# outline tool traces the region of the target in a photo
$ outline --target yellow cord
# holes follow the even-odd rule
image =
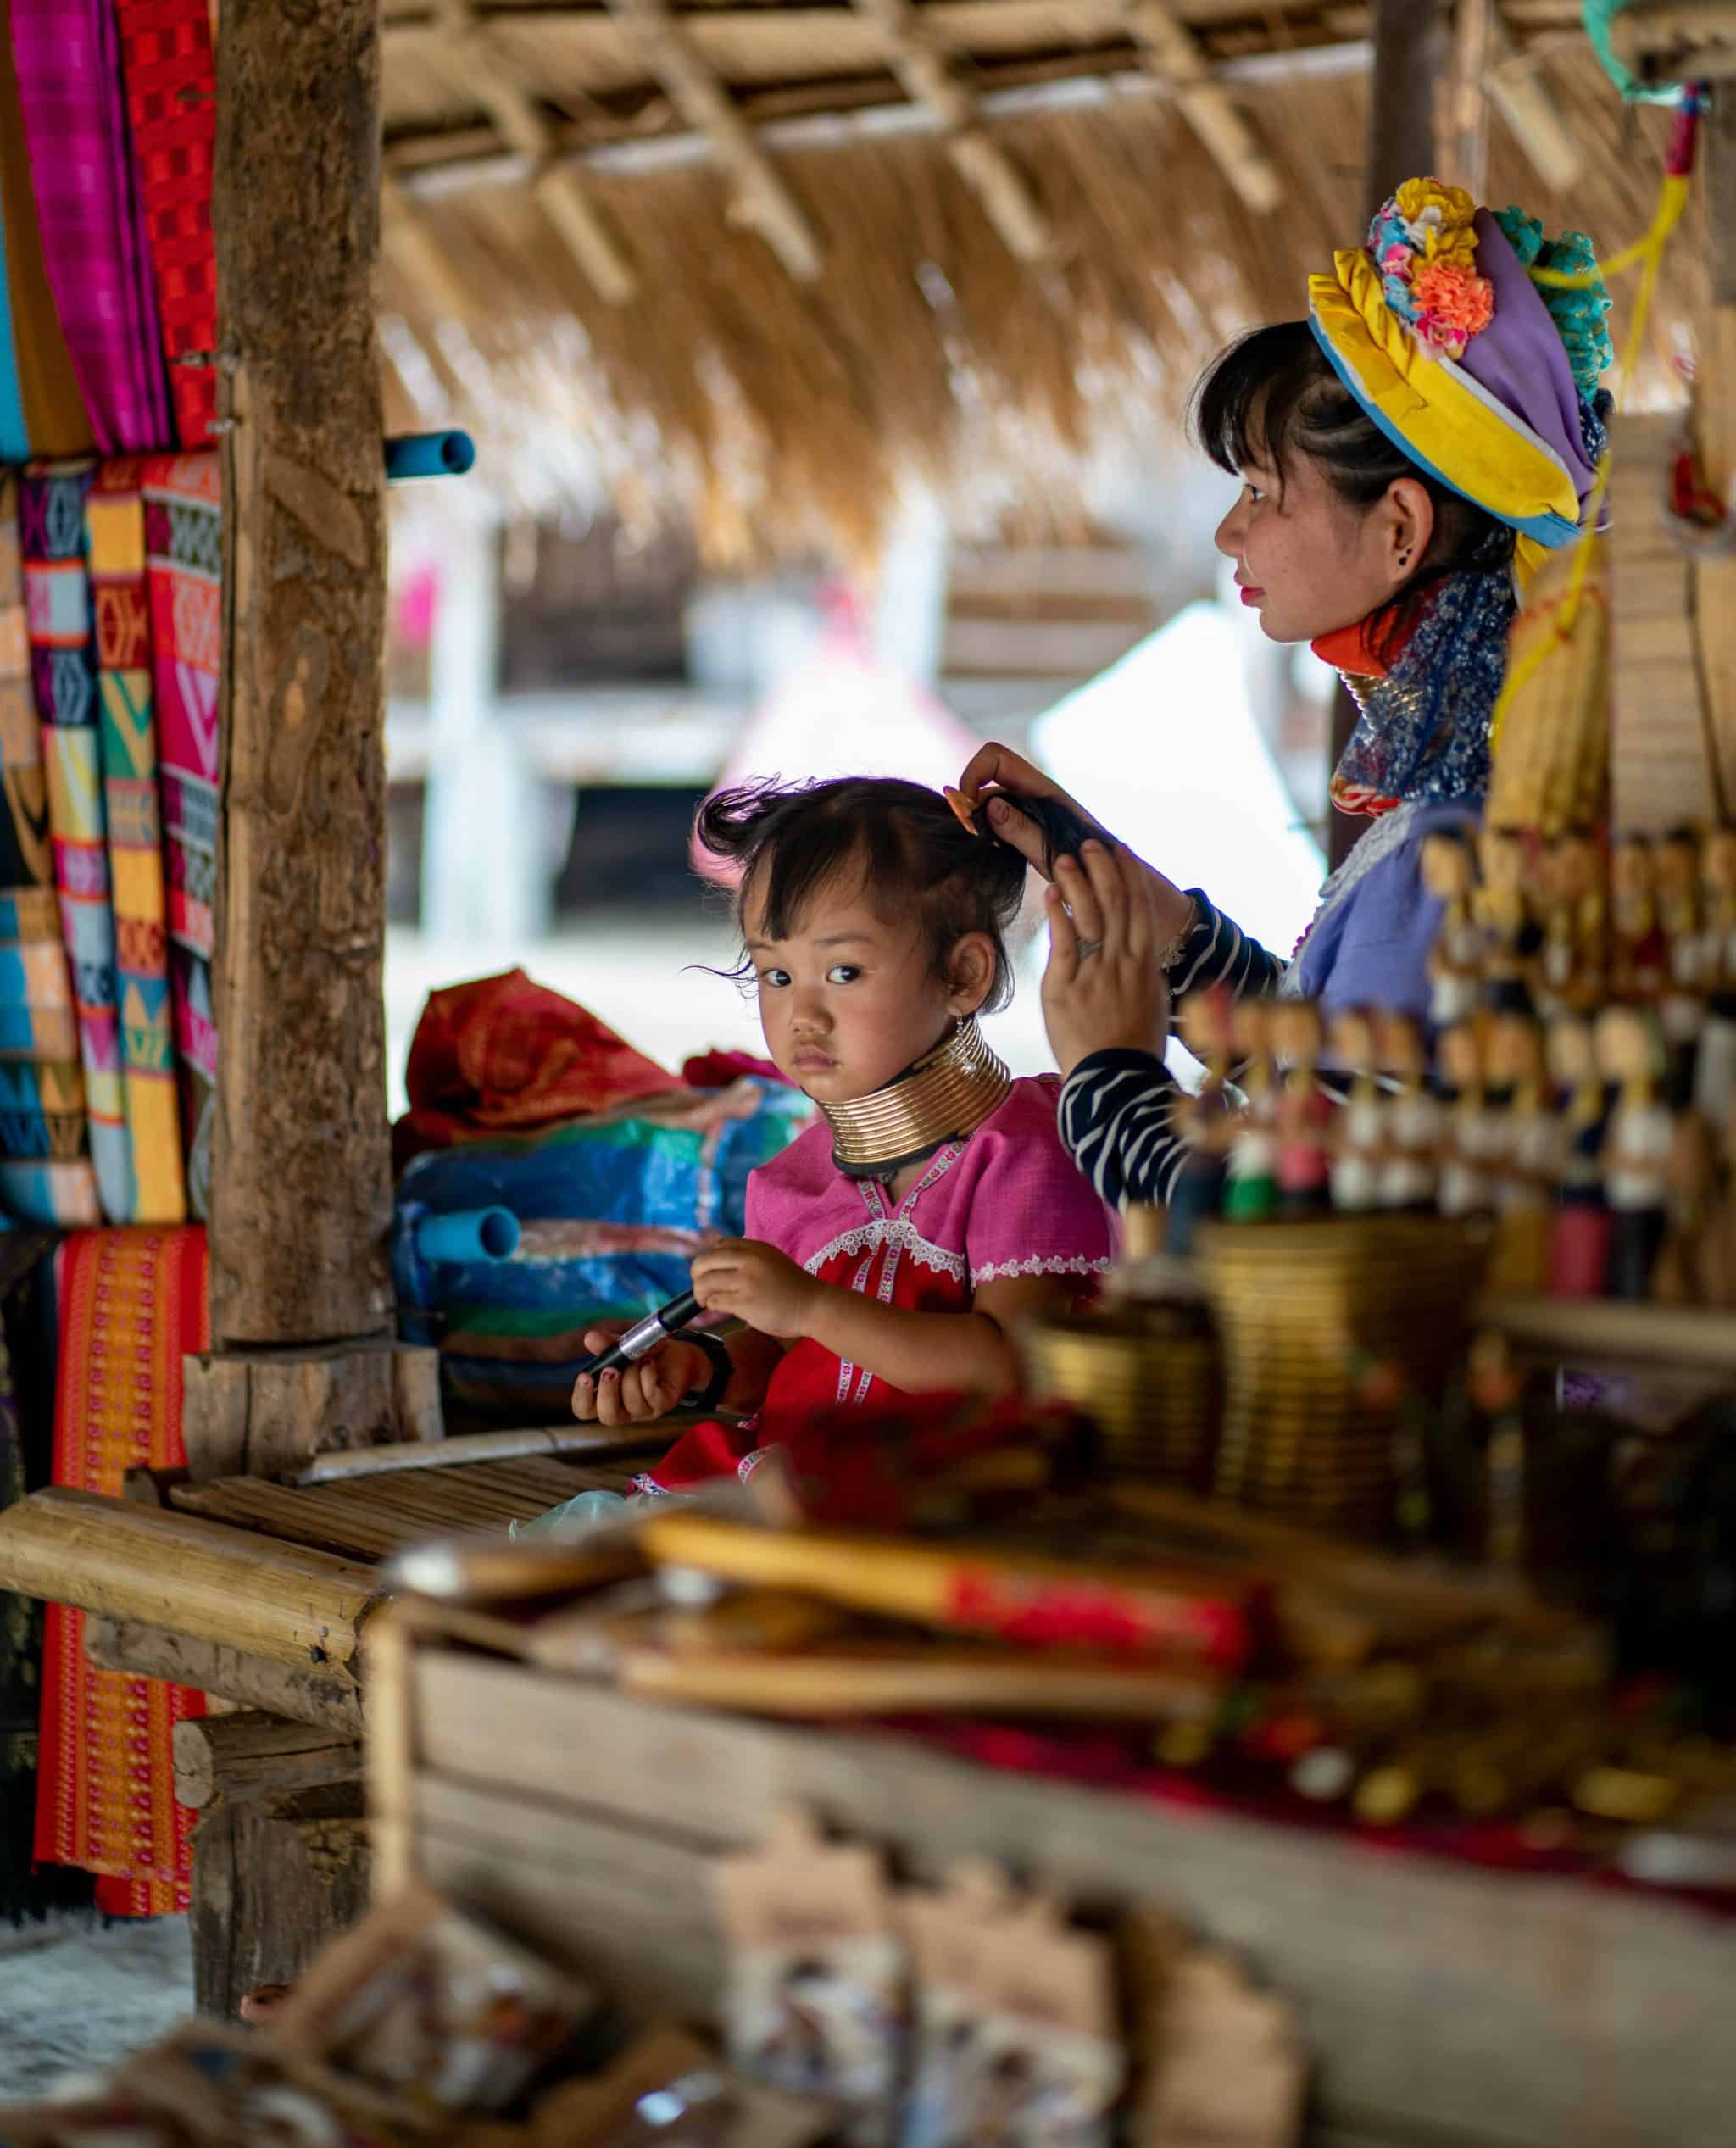
[[[1655,258],[1681,219],[1689,198],[1691,181],[1689,175],[1666,175],[1662,184],[1658,209],[1650,230],[1641,238],[1591,271],[1575,273],[1535,268],[1527,270],[1531,281],[1554,288],[1570,289],[1593,288],[1599,281],[1618,274],[1644,259]]]
[[[1546,657],[1568,641],[1575,624],[1597,543],[1600,508],[1609,486],[1612,452],[1606,447],[1583,512],[1584,537],[1578,542],[1573,571],[1551,632],[1540,639],[1505,679],[1491,721],[1491,753],[1498,749],[1507,710],[1535,676]],[[1689,180],[1686,175],[1667,175],[1663,181],[1658,212],[1646,237],[1605,264],[1602,274],[1613,274],[1642,259],[1644,264],[1628,328],[1618,381],[1616,409],[1626,407],[1657,283],[1664,249],[1689,198]],[[1566,287],[1588,287],[1594,278],[1533,271],[1533,280]]]

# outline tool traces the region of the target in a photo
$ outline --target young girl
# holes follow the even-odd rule
[[[658,1416],[697,1393],[759,1414],[740,1432],[708,1424],[682,1440],[649,1481],[661,1489],[750,1464],[760,1451],[836,1408],[885,1411],[914,1392],[1001,1395],[1016,1384],[1012,1323],[1071,1305],[1110,1261],[1110,1216],[1074,1167],[1059,1136],[1055,1077],[1014,1078],[982,1039],[976,1017],[1006,1003],[1012,981],[1004,939],[1021,904],[1027,866],[1018,850],[967,832],[940,795],[904,781],[847,779],[805,787],[748,788],[718,794],[700,810],[697,832],[705,849],[742,867],[737,915],[771,1058],[820,1108],[816,1123],[748,1180],[746,1238],[711,1246],[693,1261],[693,1285],[703,1307],[747,1323],[730,1344],[726,1388],[704,1344],[678,1336],[626,1372],[576,1383],[575,1414],[611,1425]]]
[[[1049,894],[1055,949],[1043,1002],[1066,1079],[1063,1131],[1082,1167],[1109,1199],[1165,1200],[1187,1155],[1171,1121],[1178,1093],[1157,1056],[1132,1043],[1155,995],[1177,997],[1214,982],[1238,993],[1286,990],[1321,999],[1329,1014],[1360,1004],[1422,1016],[1429,1010],[1427,955],[1442,915],[1442,900],[1422,883],[1420,858],[1430,833],[1474,827],[1488,785],[1491,718],[1503,678],[1516,581],[1544,551],[1574,542],[1604,445],[1608,398],[1598,388],[1611,356],[1601,283],[1567,289],[1533,282],[1533,270],[1595,275],[1591,248],[1581,234],[1544,242],[1540,226],[1515,210],[1493,213],[1433,180],[1408,181],[1375,219],[1363,246],[1343,252],[1309,284],[1310,318],[1256,330],[1222,357],[1196,393],[1196,436],[1214,461],[1242,481],[1242,492],[1216,533],[1242,598],[1271,639],[1310,643],[1339,670],[1361,713],[1332,782],[1339,810],[1369,816],[1373,823],[1324,889],[1314,921],[1290,964],[1246,938],[1199,890],[1184,891],[1126,854],[1088,845],[1059,866]],[[989,786],[1025,796],[1055,787],[1019,755],[988,745],[967,765],[960,785],[974,805]],[[1149,975],[1133,960],[1121,922],[1140,882],[1154,890],[1159,949]],[[1029,822],[988,791],[989,822],[1040,865]]]

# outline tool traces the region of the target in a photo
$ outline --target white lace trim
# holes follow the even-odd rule
[[[910,1217],[903,1215],[891,1218],[880,1217],[840,1234],[809,1257],[803,1264],[807,1273],[815,1274],[839,1253],[854,1256],[890,1245],[934,1272],[948,1275],[962,1284],[968,1279],[964,1256],[944,1250],[922,1237]]]
[[[1372,870],[1403,846],[1427,800],[1408,800],[1377,818],[1323,884],[1309,932],[1311,937],[1328,914]],[[1279,988],[1279,997],[1300,997],[1300,953],[1288,965]]]
[[[996,1279],[1038,1276],[1106,1273],[1113,1265],[1110,1258],[1063,1255],[1032,1256],[1010,1261],[989,1264],[972,1271],[972,1286]]]

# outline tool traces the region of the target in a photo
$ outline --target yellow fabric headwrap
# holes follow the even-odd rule
[[[1344,383],[1376,424],[1417,466],[1519,531],[1521,572],[1579,533],[1579,503],[1572,476],[1557,454],[1451,360],[1431,357],[1385,300],[1379,270],[1365,249],[1337,252],[1333,275],[1310,278],[1310,316],[1316,336]]]

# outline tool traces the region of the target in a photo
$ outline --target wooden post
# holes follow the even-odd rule
[[[1438,0],[1374,0],[1372,13],[1373,57],[1366,153],[1366,209],[1370,217],[1405,179],[1433,174],[1436,157],[1435,94],[1442,70],[1445,43]],[[1341,684],[1333,698],[1329,767],[1335,770],[1357,721],[1357,707]],[[1343,861],[1367,825],[1366,820],[1330,810],[1327,833],[1328,865],[1335,867]]]
[[[1697,354],[1694,395],[1703,481],[1736,511],[1736,235],[1727,220],[1736,212],[1736,94],[1724,93],[1733,86],[1721,83],[1702,123],[1705,197],[1705,245],[1711,300]],[[1708,741],[1717,795],[1705,808],[1722,819],[1736,809],[1736,554],[1699,562],[1694,572],[1695,612]]]
[[[335,1783],[359,1781],[362,1767],[360,1741],[261,1711],[246,1711],[186,1720],[175,1726],[173,1738],[176,1800],[193,1810],[203,1810],[220,1800],[240,1803],[264,1795],[289,1795]]]
[[[380,60],[377,0],[227,0],[220,17],[214,226],[225,376],[223,799],[215,981],[220,1061],[210,1233],[214,1347],[329,1343],[387,1332],[394,1311],[387,1255],[392,1190],[385,1108],[383,647],[386,572],[381,367],[376,317],[379,230]]]
[[[225,1793],[202,1817],[193,1834],[191,1921],[196,2006],[203,2016],[233,2019],[246,1993],[260,1985],[294,1984],[331,1944],[359,1921],[368,1906],[370,1877],[368,1833],[357,1785],[348,1782],[331,1787],[237,1801]]]

